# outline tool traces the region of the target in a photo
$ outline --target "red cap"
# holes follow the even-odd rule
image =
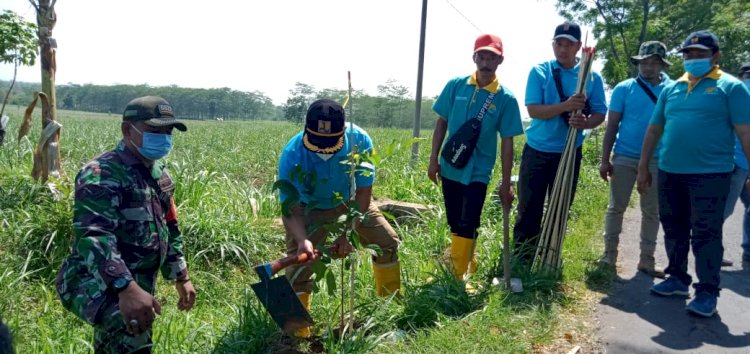
[[[498,55],[503,56],[503,45],[501,39],[497,36],[489,34],[483,34],[476,39],[474,49],[474,53],[484,50],[490,51]]]

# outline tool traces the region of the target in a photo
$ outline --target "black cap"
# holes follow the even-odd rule
[[[123,114],[123,121],[133,122],[138,121],[142,121],[147,125],[154,127],[173,126],[182,132],[187,130],[186,125],[175,118],[172,106],[163,98],[156,96],[144,96],[132,100],[128,103]]]
[[[321,99],[312,103],[307,111],[305,129],[303,136],[303,144],[309,150],[316,153],[325,153],[330,154],[335,153],[342,149],[344,140],[345,122],[345,112],[342,106],[333,100]]]
[[[746,73],[750,73],[750,62],[747,62],[740,67],[739,71],[738,76],[741,77]]]
[[[580,25],[567,21],[562,24],[558,25],[555,30],[555,34],[554,35],[553,40],[557,40],[559,38],[565,38],[574,42],[580,42],[581,38],[581,31],[579,26]]]
[[[688,49],[694,48],[706,50],[711,50],[712,53],[716,53],[719,49],[719,41],[717,36],[710,32],[705,30],[695,32],[691,33],[683,43],[682,47],[679,50],[680,53]]]

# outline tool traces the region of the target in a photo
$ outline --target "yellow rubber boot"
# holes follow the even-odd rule
[[[400,265],[399,261],[386,264],[373,264],[373,269],[375,281],[376,292],[378,296],[389,296],[400,291]]]
[[[459,235],[452,234],[451,247],[451,253],[450,257],[452,264],[455,278],[458,280],[463,280],[465,274],[473,254],[472,249],[474,241],[471,239],[458,236]]]
[[[469,263],[468,268],[468,273],[472,274],[476,273],[477,267],[477,256],[476,252],[477,251],[473,252],[472,257]]]
[[[310,305],[311,295],[312,294],[308,293],[301,292],[296,294],[303,306],[307,309],[308,313],[310,312]],[[311,337],[311,327],[310,326],[302,328],[295,331],[293,335],[299,338],[307,338]]]

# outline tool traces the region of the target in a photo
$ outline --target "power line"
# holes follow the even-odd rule
[[[485,33],[477,26],[466,16],[452,4],[450,0],[446,0],[447,3],[461,16],[472,26],[480,33]]]

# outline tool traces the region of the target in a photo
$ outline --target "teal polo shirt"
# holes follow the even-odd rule
[[[643,89],[638,83],[635,78],[631,78],[619,83],[614,89],[610,99],[609,110],[621,114],[620,124],[617,137],[614,146],[614,154],[620,155],[636,159],[640,158],[644,137],[654,110],[655,104]],[[662,73],[661,76],[662,80],[659,84],[653,85],[646,80],[642,80],[655,96],[659,96],[664,87],[673,82],[666,74]]]
[[[489,183],[491,175],[497,157],[498,133],[503,138],[524,134],[518,104],[514,95],[506,88],[500,85],[497,79],[485,87],[478,87],[475,73],[469,76],[454,78],[447,83],[442,92],[433,105],[433,110],[448,123],[446,143],[450,138],[467,120],[477,117],[490,92],[494,92],[495,96],[483,118],[477,145],[466,166],[460,170],[455,168],[440,157],[441,175],[446,178],[467,185],[472,182]]]
[[[302,141],[303,133],[299,133],[290,140],[284,148],[279,159],[278,179],[287,180],[293,184],[300,195],[300,202],[305,204],[312,205],[317,209],[328,209],[336,207],[349,199],[351,194],[350,181],[350,167],[347,163],[347,156],[357,146],[360,153],[374,151],[372,140],[366,132],[355,124],[351,130],[352,123],[347,123],[343,148],[326,161],[314,153],[305,148]],[[355,174],[355,187],[371,187],[375,177],[375,169],[372,164],[365,162],[357,166]],[[282,191],[279,196],[282,203],[289,197]]]
[[[533,67],[529,75],[527,83],[525,101],[526,106],[531,105],[544,105],[559,104],[560,100],[553,75],[553,69],[560,68],[561,80],[564,96],[569,97],[575,93],[576,89],[580,64],[568,69],[562,68],[556,60],[552,60]],[[548,119],[540,119],[533,117],[531,124],[526,130],[527,140],[528,145],[538,151],[553,153],[562,153],[565,145],[569,126],[560,117],[556,116]],[[607,108],[602,77],[597,72],[591,71],[586,89],[586,95],[593,113],[606,114]],[[583,132],[579,130],[577,134],[576,147],[581,147],[584,138]]]
[[[663,90],[656,105],[650,124],[663,126],[659,164],[660,169],[670,173],[687,174],[723,173],[734,171],[735,138],[734,125],[750,124],[750,91],[738,79],[721,71],[717,67],[693,86],[689,85],[687,73]]]

